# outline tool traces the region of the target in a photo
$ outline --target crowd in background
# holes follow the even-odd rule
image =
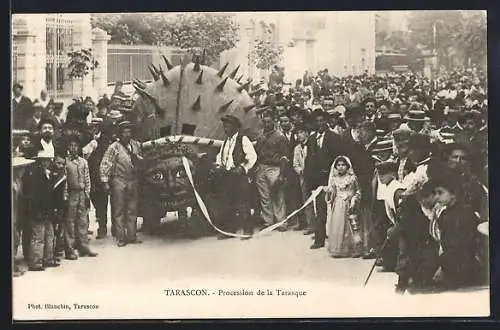
[[[262,228],[281,221],[285,216],[301,206],[316,188],[324,187],[317,201],[277,230],[297,230],[313,236],[312,250],[326,246],[331,257],[375,259],[381,270],[395,272],[400,276],[395,289],[399,292],[444,286],[453,288],[481,283],[489,261],[477,225],[488,220],[487,82],[486,73],[474,68],[458,68],[433,80],[411,72],[341,77],[334,77],[324,70],[315,75],[307,73],[292,86],[283,84],[283,74],[275,73],[269,83],[253,86],[255,101],[264,110],[261,115],[264,131],[254,149],[245,142],[233,140],[240,127],[238,119],[224,117],[227,138],[216,161],[216,166],[231,169],[248,155],[247,165],[237,169],[237,175],[248,175],[254,188],[244,198],[250,204],[247,208],[260,216]],[[132,168],[142,152],[131,140],[127,118],[132,102],[118,84],[110,100],[105,96],[96,103],[91,99],[77,100],[68,107],[66,118],[62,118],[62,109],[42,92],[39,99],[32,102],[22,95],[22,86],[14,85],[13,114],[13,129],[28,129],[32,134],[13,141],[14,155],[38,159],[17,178],[23,188],[18,194],[22,206],[17,217],[16,234],[22,234],[24,255],[32,271],[58,265],[57,255],[65,254],[68,259],[97,255],[88,246],[88,212],[91,201],[100,227],[96,238],[106,238],[108,194],[114,207],[112,234],[121,246],[138,241],[135,235],[136,208],[130,200],[137,200],[137,194],[130,194],[138,177]],[[238,220],[239,225],[227,219],[218,225],[231,233],[241,228],[249,235],[252,231],[245,219]],[[123,182],[109,182],[109,163],[123,163]],[[44,176],[52,186],[60,180],[63,171],[67,179],[60,197],[55,197],[56,189],[42,191]],[[60,205],[46,207],[49,200],[60,200]],[[226,160],[230,149],[232,153],[230,166]],[[233,151],[238,142],[243,145],[241,150]],[[242,209],[235,208],[234,213],[241,216]],[[128,143],[116,146],[117,140]],[[236,198],[236,194],[228,194],[228,198]]]

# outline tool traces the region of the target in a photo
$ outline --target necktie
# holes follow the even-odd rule
[[[317,144],[320,149],[322,146],[322,141],[321,141],[323,134],[319,133],[321,134],[318,134],[317,139]]]

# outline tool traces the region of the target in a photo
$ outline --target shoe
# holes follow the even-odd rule
[[[132,240],[127,243],[131,244],[142,244],[143,242],[143,241],[136,239],[134,240]]]
[[[221,240],[230,239],[234,237],[225,235],[220,235],[216,238],[219,240]]]
[[[373,249],[372,248],[369,252],[365,253],[362,257],[362,259],[375,259],[377,257],[376,254],[375,250]]]
[[[301,231],[306,229],[305,226],[304,226],[298,225],[300,226],[293,227],[292,230],[295,231]]]
[[[58,267],[61,265],[55,261],[51,261],[51,262],[44,263],[43,267],[44,266],[46,268],[53,268]]]
[[[92,230],[88,230],[87,233],[89,235],[93,235],[93,231]]]
[[[287,228],[283,227],[279,227],[275,229],[279,232],[286,232],[287,230]]]
[[[240,240],[249,240],[253,237],[251,236],[247,236],[249,237],[241,237]]]
[[[319,249],[323,247],[324,247],[324,242],[323,244],[315,243],[309,247],[311,248],[309,249]]]
[[[304,233],[304,235],[310,235],[314,233],[314,230],[310,229],[307,229]]]
[[[24,275],[24,272],[22,271],[13,271],[13,277],[18,277]]]
[[[98,254],[92,251],[85,251],[79,254],[81,255],[79,256],[84,257],[94,257],[98,256]]]
[[[360,253],[354,253],[349,257],[354,258],[358,258],[362,257],[362,254]]]
[[[70,260],[77,260],[78,258],[79,257],[75,254],[71,254],[65,257],[67,258],[65,259]]]
[[[123,247],[127,245],[127,242],[121,241],[119,241],[117,245],[119,247]]]
[[[29,266],[28,269],[30,271],[43,271],[46,269],[41,265],[35,265],[33,266]]]
[[[395,293],[397,294],[401,294],[401,295],[405,293],[406,291],[406,287],[398,285],[396,285],[395,288]]]

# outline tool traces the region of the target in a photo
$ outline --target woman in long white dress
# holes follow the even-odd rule
[[[353,171],[351,162],[349,158],[345,156],[339,156],[334,161],[331,167],[329,178],[328,186],[326,190],[326,201],[328,206],[327,221],[328,250],[330,255],[335,258],[360,257],[362,245],[356,222],[357,212],[356,210],[361,196],[361,192],[359,186],[356,176]]]

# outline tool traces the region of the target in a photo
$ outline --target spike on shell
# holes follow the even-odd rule
[[[254,91],[250,93],[249,92],[249,96],[253,97],[258,94],[261,90],[262,89],[258,89]]]
[[[148,65],[148,68],[150,72],[153,77],[154,81],[155,81],[159,80],[159,76],[158,74],[152,66],[151,64],[149,67]]]
[[[245,112],[247,112],[254,108],[255,107],[257,106],[254,104],[243,108]]]
[[[230,78],[233,79],[235,78],[238,71],[240,67],[240,65],[238,65],[229,75]]]
[[[194,68],[192,69],[196,72],[199,72],[201,68],[200,64],[199,62],[195,62]]]
[[[166,88],[170,83],[170,82],[165,75],[163,70],[161,66],[161,63],[159,66],[159,72],[163,82],[163,84]]]
[[[202,84],[203,71],[202,69],[196,81],[197,84]]]
[[[243,85],[238,87],[238,91],[241,93],[243,90],[247,90],[247,92],[250,85],[250,82],[248,82]]]
[[[229,64],[229,62],[227,62],[219,71],[217,74],[218,76],[222,78],[223,75],[227,68]]]
[[[220,92],[222,92],[225,85],[227,81],[228,77],[225,78],[217,85],[216,90]]]
[[[169,61],[164,55],[161,55],[161,56],[166,64],[168,70],[170,70],[174,67],[173,66]]]
[[[227,110],[229,106],[233,103],[234,100],[232,100],[228,102],[220,107],[219,110],[220,111],[222,112]]]
[[[192,107],[193,110],[201,110],[201,98],[199,95]]]

